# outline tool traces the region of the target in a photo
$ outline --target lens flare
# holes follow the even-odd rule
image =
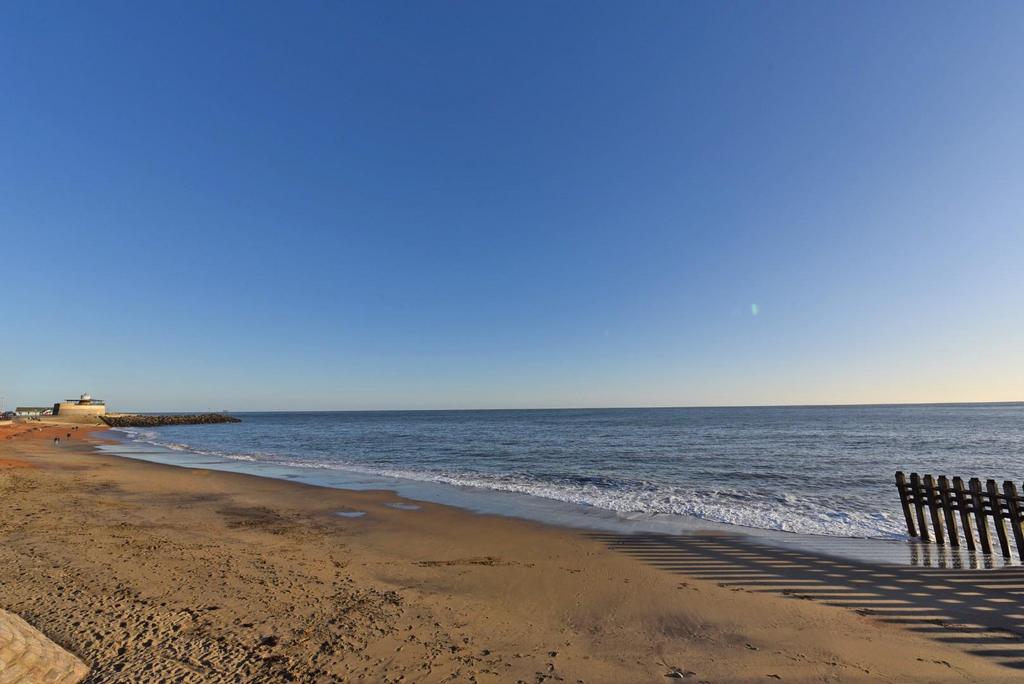
[[[751,307],[751,312],[753,316],[757,316],[759,313],[760,308],[758,304],[754,303],[752,303],[750,309]]]

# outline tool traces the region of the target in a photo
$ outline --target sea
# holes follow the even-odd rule
[[[472,509],[557,522],[636,526],[649,522],[656,529],[706,527],[857,539],[906,540],[906,529],[894,483],[895,470],[1024,481],[1024,403],[771,407],[235,413],[240,423],[121,430],[123,455],[164,462],[253,473],[329,486],[392,489],[405,496],[459,505]]]

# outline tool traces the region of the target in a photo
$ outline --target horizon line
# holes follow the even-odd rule
[[[453,408],[395,408],[361,409],[220,409],[154,411],[134,411],[138,413],[281,413],[361,413],[406,412],[539,411],[627,410],[711,409],[795,408],[850,408],[930,406],[1005,405],[1024,404],[1024,399],[1019,400],[981,401],[913,402],[890,402],[807,404],[767,404],[671,405],[593,406],[517,407]],[[133,411],[119,410],[110,413],[132,413]]]

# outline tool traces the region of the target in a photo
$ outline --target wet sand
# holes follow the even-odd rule
[[[388,492],[343,491],[237,474],[159,465],[95,453],[88,440],[102,438],[102,431],[35,425],[0,431],[0,607],[16,613],[92,667],[92,682],[334,682],[661,682],[1018,681],[1024,677],[1021,602],[1024,579],[1016,569],[985,574],[862,565],[749,544],[726,534],[676,536],[593,534],[400,499]]]

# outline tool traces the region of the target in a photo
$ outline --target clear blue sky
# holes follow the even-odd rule
[[[120,409],[283,409],[771,404],[1024,399],[1024,3],[518,2],[6,3],[0,9],[0,283],[0,393],[11,404],[47,403],[88,390]]]

